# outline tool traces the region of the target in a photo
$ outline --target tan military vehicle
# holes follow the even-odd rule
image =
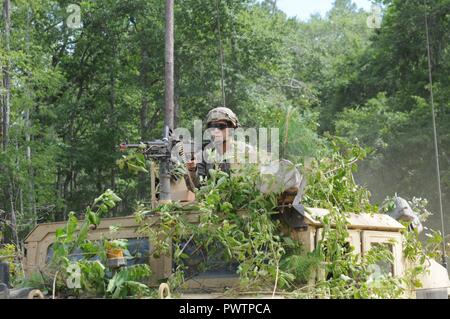
[[[354,248],[356,253],[363,256],[375,245],[381,244],[388,245],[394,255],[394,262],[380,265],[379,269],[383,272],[390,273],[394,276],[402,276],[408,266],[403,256],[402,237],[401,230],[405,227],[389,216],[381,214],[349,214],[348,220],[349,236],[348,241]],[[154,273],[150,283],[156,285],[169,277],[173,268],[173,261],[170,255],[157,258],[152,257],[152,244],[148,238],[142,237],[137,233],[138,225],[133,216],[125,217],[103,219],[99,227],[89,233],[89,238],[93,240],[111,237],[110,226],[119,226],[119,230],[114,233],[114,237],[128,240],[129,250],[132,256],[139,256],[129,260],[128,264],[148,263]],[[25,264],[27,274],[45,269],[47,263],[52,254],[52,244],[55,239],[56,230],[64,226],[65,222],[40,224],[25,238],[26,256]],[[294,220],[285,225],[285,230],[293,239],[302,243],[307,250],[313,251],[321,238],[322,226],[319,218],[329,213],[326,209],[292,207],[296,214]],[[184,298],[219,298],[224,296],[225,288],[237,285],[239,279],[234,271],[220,271],[200,274],[190,279],[186,284]],[[446,269],[433,260],[429,260],[427,265],[429,272],[421,278],[423,286],[406,297],[429,298],[447,298],[450,284]],[[192,194],[181,191],[181,186],[173,185],[174,192],[178,200],[186,201],[192,199]],[[198,222],[198,213],[188,213],[188,219],[193,223]],[[312,282],[324,275],[317,271],[311,278]],[[156,223],[154,227],[158,227]]]
[[[296,171],[288,170],[289,164],[284,160],[278,168],[277,174],[271,174],[270,169],[266,171],[269,177],[276,176],[275,181],[260,184],[260,191],[266,193],[280,187],[284,190],[282,203],[279,202],[281,209],[279,214],[284,234],[301,243],[307,251],[313,251],[317,246],[321,237],[323,226],[320,219],[330,211],[317,208],[306,208],[299,204],[299,198],[303,177]],[[405,227],[387,214],[348,214],[349,245],[353,246],[355,254],[363,256],[375,245],[387,245],[393,254],[393,263],[385,262],[375,265],[380,273],[401,277],[409,266],[403,255],[403,240],[401,232]],[[138,231],[138,225],[133,215],[128,217],[108,218],[103,219],[98,227],[89,233],[89,239],[94,240],[109,239],[113,236],[117,239],[127,239],[129,252],[132,257],[125,260],[128,265],[148,263],[153,273],[150,284],[156,286],[168,278],[175,267],[171,254],[154,259],[152,252],[153,246],[149,238],[143,237]],[[194,276],[186,282],[183,298],[217,298],[224,297],[225,290],[238,285],[239,278],[236,274],[236,269],[229,265],[218,270],[201,273]],[[52,246],[55,240],[56,229],[64,227],[65,222],[39,224],[26,238],[25,243],[26,254],[25,269],[27,274],[45,270],[53,252]],[[448,290],[450,286],[447,270],[439,264],[433,260],[428,260],[426,266],[429,270],[421,279],[423,288],[411,292],[405,297],[416,298],[448,298]],[[171,198],[176,201],[187,203],[195,200],[195,194],[189,191],[185,179],[179,179],[171,182]],[[191,223],[199,223],[199,213],[188,212],[186,216]],[[326,275],[322,272],[318,271],[311,276],[309,284],[313,284],[317,279],[321,279]],[[158,227],[158,217],[148,217],[153,227]],[[113,233],[109,231],[111,226],[117,226],[118,230]],[[75,250],[72,257],[76,260],[79,256]],[[153,175],[152,179],[152,194],[155,186]],[[152,197],[152,203],[156,206],[156,198]]]

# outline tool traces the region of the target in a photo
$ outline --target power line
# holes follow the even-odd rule
[[[424,0],[425,16],[426,37],[427,45],[428,69],[429,77],[430,91],[430,95],[432,110],[432,117],[434,140],[435,156],[436,160],[437,182],[438,186],[439,202],[442,232],[442,263],[448,270],[446,251],[445,228],[444,221],[443,202],[442,197],[441,178],[440,171],[439,150],[437,133],[436,120],[436,115],[434,102],[433,81],[432,72],[431,55],[430,40],[428,22],[427,5],[426,0]]]

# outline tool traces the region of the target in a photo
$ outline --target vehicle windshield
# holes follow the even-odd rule
[[[148,238],[128,238],[127,241],[127,249],[124,254],[127,262],[127,266],[130,266],[140,264],[148,264],[150,256],[150,246]],[[69,256],[69,259],[73,262],[81,260],[85,254],[78,246]],[[54,251],[52,243],[47,250],[46,263],[49,263],[53,257]],[[93,256],[87,260],[93,261],[100,260],[99,256]]]

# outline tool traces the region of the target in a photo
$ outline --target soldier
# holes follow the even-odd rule
[[[237,168],[238,162],[242,161],[242,157],[251,153],[256,154],[255,148],[250,145],[234,140],[234,130],[239,127],[239,122],[237,116],[231,109],[224,107],[213,108],[208,114],[206,123],[207,129],[211,136],[211,143],[203,149],[202,158],[198,163],[194,160],[188,163],[187,166],[190,175],[196,187],[200,186],[200,179],[207,177],[210,169],[218,169],[230,173],[232,169]]]
[[[282,193],[281,202],[292,202],[295,196],[295,200],[298,204],[302,196],[306,181],[300,173],[294,164],[287,160],[272,159],[270,154],[261,150],[258,152],[256,148],[248,144],[243,140],[235,139],[239,134],[234,131],[239,128],[239,122],[237,117],[233,111],[228,108],[223,107],[219,107],[211,110],[208,114],[206,126],[211,136],[211,143],[202,150],[203,157],[198,163],[194,160],[186,164],[191,180],[195,187],[199,187],[202,179],[207,177],[210,169],[221,170],[228,173],[234,171],[239,174],[239,166],[243,164],[256,164],[260,174],[257,188],[263,193]],[[199,158],[198,153],[195,158]]]

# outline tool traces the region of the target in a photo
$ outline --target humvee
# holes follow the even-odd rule
[[[388,215],[380,214],[362,214],[349,214],[347,218],[349,233],[348,242],[354,249],[355,253],[363,256],[375,245],[383,244],[388,246],[394,257],[393,263],[385,263],[379,267],[383,272],[390,273],[394,276],[402,276],[409,266],[403,255],[402,236],[403,225]],[[119,226],[119,230],[114,233],[114,237],[128,240],[130,254],[138,257],[129,259],[126,263],[131,264],[147,263],[151,268],[153,273],[149,284],[156,285],[170,276],[174,265],[170,254],[156,258],[152,256],[152,242],[138,233],[138,226],[133,215],[128,217],[106,218],[102,220],[99,227],[89,233],[89,239],[94,240],[111,237],[110,226]],[[287,205],[294,217],[289,221],[281,219],[283,226],[283,232],[294,240],[302,243],[307,251],[312,251],[316,248],[321,237],[323,226],[320,219],[330,212],[324,209],[303,207],[298,205]],[[55,239],[56,229],[64,227],[64,222],[39,224],[26,238],[25,243],[26,256],[25,263],[26,274],[44,270],[52,254],[52,245]],[[183,298],[218,298],[225,297],[224,290],[237,286],[239,278],[234,270],[221,270],[198,274],[186,282]],[[407,294],[409,298],[448,298],[450,291],[450,283],[447,270],[431,258],[425,265],[429,271],[420,277],[423,287]],[[173,185],[174,200],[191,201],[194,195],[184,190],[184,185]],[[190,212],[185,214],[190,222],[194,223],[198,222],[199,213]],[[309,284],[323,277],[324,273],[317,271],[311,276]],[[147,217],[152,221],[156,222],[158,217]]]

